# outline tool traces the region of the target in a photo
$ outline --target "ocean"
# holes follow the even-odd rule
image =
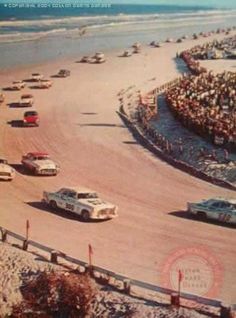
[[[150,5],[118,5],[93,3],[93,6],[85,3],[56,2],[44,3],[28,2],[22,3],[0,2],[0,68],[6,68],[52,60],[56,58],[74,57],[92,53],[97,50],[107,50],[128,48],[135,40],[144,43],[148,43],[153,40],[163,41],[168,37],[176,38],[183,35],[190,35],[196,33],[234,26],[236,19],[236,9],[219,9],[200,6],[196,7],[184,6]]]

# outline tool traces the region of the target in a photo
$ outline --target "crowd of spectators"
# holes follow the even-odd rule
[[[204,137],[209,137],[215,144],[227,146],[231,148],[236,148],[236,72],[225,72],[215,75],[211,72],[202,72],[197,76],[191,75],[185,76],[180,80],[178,84],[166,91],[166,101],[176,117],[181,121],[183,125]]]
[[[194,59],[190,52],[191,51],[183,51],[180,55],[180,57],[184,60],[187,65],[189,69],[192,74],[196,75],[196,76],[201,74],[207,72],[206,68],[202,67],[199,62]]]

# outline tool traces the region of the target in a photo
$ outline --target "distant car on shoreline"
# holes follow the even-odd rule
[[[61,78],[66,77],[70,76],[70,71],[65,69],[61,69],[61,71],[60,69],[57,75],[57,77],[63,77]]]
[[[92,60],[91,59],[90,57],[86,55],[87,56],[83,56],[80,60],[80,63],[88,63]]]
[[[203,220],[209,220],[207,219],[217,220],[222,222],[236,224],[236,199],[215,198],[211,198],[213,199],[204,200],[198,203],[187,203],[187,209],[189,213]]]
[[[129,50],[125,50],[122,55],[122,57],[128,57],[132,56],[132,52]]]
[[[50,192],[44,191],[42,201],[50,205],[52,209],[61,208],[67,211],[73,212],[81,217],[83,221],[88,221],[91,219],[100,219],[104,220],[107,219],[111,219],[117,217],[117,207],[113,204],[104,201],[99,198],[96,192],[88,189],[78,188],[74,188],[71,187],[67,188],[62,188],[56,192]]]
[[[39,80],[38,83],[33,87],[36,88],[43,89],[47,89],[51,87],[53,83],[52,82],[51,80],[45,79],[41,79],[43,80]]]
[[[44,77],[42,74],[38,73],[32,73],[32,80],[35,81],[39,81],[43,79]]]
[[[11,181],[15,176],[15,169],[14,169],[9,165],[7,160],[4,158],[0,157],[0,180],[6,180]]]
[[[47,153],[37,152],[30,152],[23,156],[21,162],[24,168],[31,172],[35,175],[57,175],[59,171],[60,170],[58,165],[51,159]]]
[[[92,58],[92,63],[98,63],[96,64],[104,63],[106,61],[105,56],[105,54],[101,52],[97,52]]]

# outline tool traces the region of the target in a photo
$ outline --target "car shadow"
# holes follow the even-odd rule
[[[81,112],[82,115],[95,115],[99,113],[93,112]]]
[[[82,127],[90,126],[93,127],[109,127],[114,128],[112,127],[117,128],[117,127],[120,128],[127,128],[123,125],[121,124],[116,125],[118,124],[101,123],[89,123],[87,124],[78,124]]]
[[[52,78],[66,78],[61,76],[60,76],[56,74],[49,76]]]
[[[22,127],[20,128],[24,127],[23,128],[25,127],[24,124],[23,120],[10,120],[12,121],[8,121],[7,124],[11,125],[13,127]]]
[[[48,89],[46,87],[42,87],[38,85],[33,85],[28,87],[31,89],[39,89],[37,90]]]
[[[216,225],[223,227],[230,228],[236,228],[236,225],[227,223],[224,223],[216,220],[208,219],[201,219],[193,215],[186,211],[180,210],[176,211],[175,211],[168,213],[170,215],[181,218],[192,220],[198,222],[206,223]]]
[[[38,82],[38,80],[30,78],[28,79],[24,79],[23,82],[29,83],[33,83]]]
[[[23,107],[25,106],[20,106],[22,105],[18,102],[11,102],[13,103],[8,103],[7,106],[11,108],[16,108]]]
[[[32,202],[24,202],[28,205],[41,211],[47,212],[53,214],[54,214],[62,218],[71,219],[69,220],[79,221],[83,223],[101,223],[106,221],[108,220],[90,220],[86,222],[78,215],[72,212],[61,209],[62,208],[53,209],[47,204],[43,202],[39,201],[34,201]]]
[[[123,141],[124,144],[136,145],[140,145],[135,141]]]
[[[14,88],[10,87],[6,87],[1,89],[4,91],[19,91],[19,89]]]
[[[27,174],[23,166],[22,165],[22,164],[17,163],[13,163],[9,165],[17,171],[15,172],[21,173],[19,174],[27,175],[28,173]]]

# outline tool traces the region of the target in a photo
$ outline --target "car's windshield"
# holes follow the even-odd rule
[[[45,155],[40,155],[42,156],[35,156],[34,159],[37,160],[44,160],[49,159],[49,156]]]
[[[37,114],[37,112],[28,112],[27,114],[26,112],[24,116],[27,116],[25,117],[30,116],[36,116]]]
[[[0,163],[5,164],[7,164],[7,160],[3,159],[0,159]]]
[[[77,199],[87,199],[98,198],[98,197],[97,193],[78,193],[77,197],[79,198]]]

